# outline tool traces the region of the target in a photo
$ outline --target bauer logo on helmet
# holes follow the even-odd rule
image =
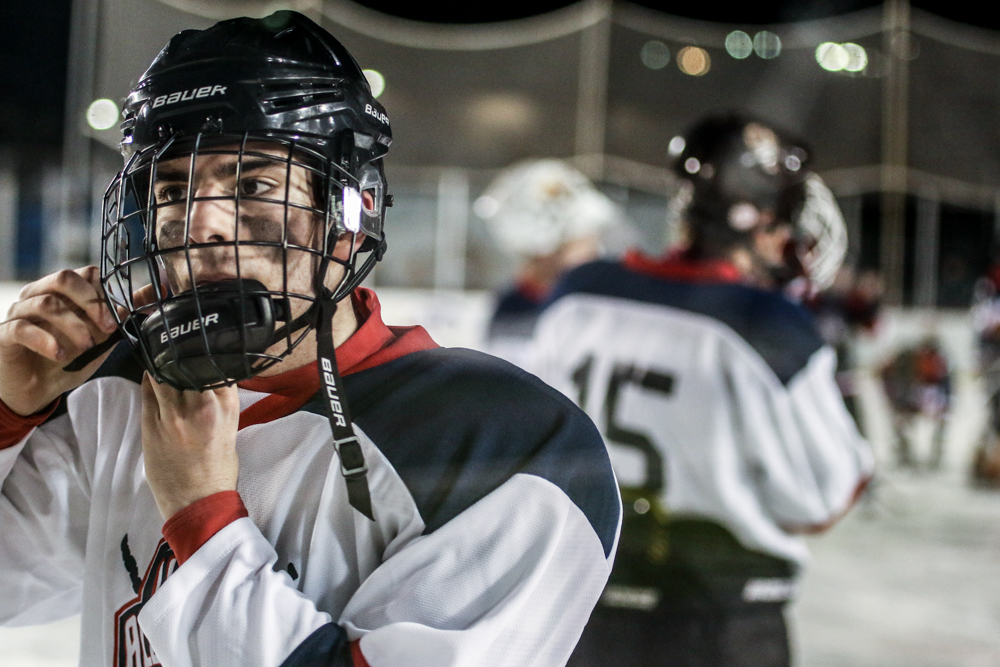
[[[166,95],[162,95],[155,98],[152,105],[154,108],[175,103],[181,101],[187,101],[200,98],[209,97],[219,94],[226,95],[227,86],[215,85],[210,85],[183,91],[179,91]]]

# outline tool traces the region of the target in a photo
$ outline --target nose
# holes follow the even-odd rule
[[[208,243],[228,241],[234,240],[236,223],[235,205],[231,197],[220,198],[223,194],[213,187],[198,188],[192,199],[189,214],[189,240],[193,243]]]

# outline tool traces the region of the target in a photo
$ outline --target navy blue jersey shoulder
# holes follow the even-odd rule
[[[439,348],[411,353],[383,365],[344,377],[345,389],[354,420],[375,443],[393,465],[414,498],[429,534],[520,472],[540,476],[560,488],[584,512],[603,544],[606,554],[610,554],[619,522],[619,507],[614,479],[603,439],[589,418],[566,398],[531,375],[502,360],[470,350]],[[318,399],[305,407],[312,411],[322,411]]]
[[[487,336],[492,339],[498,337],[511,337],[526,338],[531,336],[536,322],[543,308],[544,303],[531,299],[515,286],[503,292],[498,296],[497,303],[489,324]]]
[[[727,325],[746,341],[767,363],[782,383],[787,383],[807,364],[809,359],[823,344],[812,317],[805,309],[793,303],[777,292],[735,283],[705,283],[663,279],[631,271],[619,263],[598,261],[577,268],[566,275],[554,292],[550,303],[573,293],[601,295],[667,306],[710,317]]]
[[[117,345],[105,361],[87,382],[104,377],[121,377],[137,384],[141,383],[143,372],[143,367],[128,345],[123,342]],[[47,421],[54,419],[67,412],[67,404],[64,396],[59,405]]]
[[[514,315],[537,314],[543,306],[543,302],[529,298],[523,291],[514,286],[507,289],[499,294],[497,298],[497,304],[494,313],[494,318],[499,316]]]

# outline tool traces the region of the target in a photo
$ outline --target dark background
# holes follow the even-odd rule
[[[2,12],[3,37],[0,41],[0,145],[58,149],[62,142],[71,5],[71,0],[17,0],[5,2]],[[768,24],[826,17],[880,5],[870,0],[757,1],[750,3],[651,2],[647,0],[634,3],[679,16],[740,24]],[[553,10],[573,3],[557,0],[542,0],[532,3],[533,10],[527,11],[516,3],[485,3],[461,1],[399,3],[383,0],[361,0],[360,4],[387,13],[414,20],[444,23],[471,23],[509,20]],[[984,3],[937,2],[915,1],[912,5],[950,19],[1000,30],[1000,15],[993,15]]]

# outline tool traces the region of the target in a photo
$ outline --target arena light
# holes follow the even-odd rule
[[[819,45],[815,52],[815,56],[818,63],[823,69],[833,72],[844,70],[850,62],[850,56],[847,50],[842,45],[831,42],[826,42]]]
[[[499,211],[500,203],[494,198],[487,195],[483,195],[476,200],[473,205],[473,210],[476,215],[483,219],[488,219],[493,217]]]
[[[668,46],[662,42],[653,40],[645,43],[640,52],[640,59],[645,66],[654,70],[659,70],[669,64],[670,58],[670,51]]]
[[[385,86],[385,78],[381,73],[373,69],[364,69],[363,73],[371,88],[373,97],[377,98],[384,92]]]
[[[694,76],[701,76],[705,74],[710,70],[711,62],[708,52],[701,48],[693,46],[689,46],[681,49],[677,55],[677,63],[680,70],[686,74]]]
[[[686,141],[682,136],[678,135],[672,138],[668,145],[668,154],[672,157],[677,157],[683,152],[686,146]]]
[[[119,110],[115,102],[109,99],[97,99],[90,104],[86,113],[86,119],[91,128],[98,130],[106,130],[115,126],[118,121],[119,115]]]
[[[515,93],[496,92],[481,95],[470,100],[468,107],[468,118],[475,123],[477,129],[502,134],[518,134],[528,131],[538,119],[539,111],[534,100],[528,96]]]
[[[737,59],[744,59],[750,56],[754,50],[754,46],[753,41],[747,33],[739,30],[737,30],[728,34],[725,41],[725,47],[728,54]]]
[[[779,36],[774,33],[767,31],[760,31],[753,37],[753,49],[760,58],[765,59],[772,59],[779,56],[782,49],[782,45]]]
[[[864,48],[857,44],[853,43],[846,43],[842,45],[848,56],[848,62],[844,68],[848,72],[861,72],[868,66],[868,56]]]

